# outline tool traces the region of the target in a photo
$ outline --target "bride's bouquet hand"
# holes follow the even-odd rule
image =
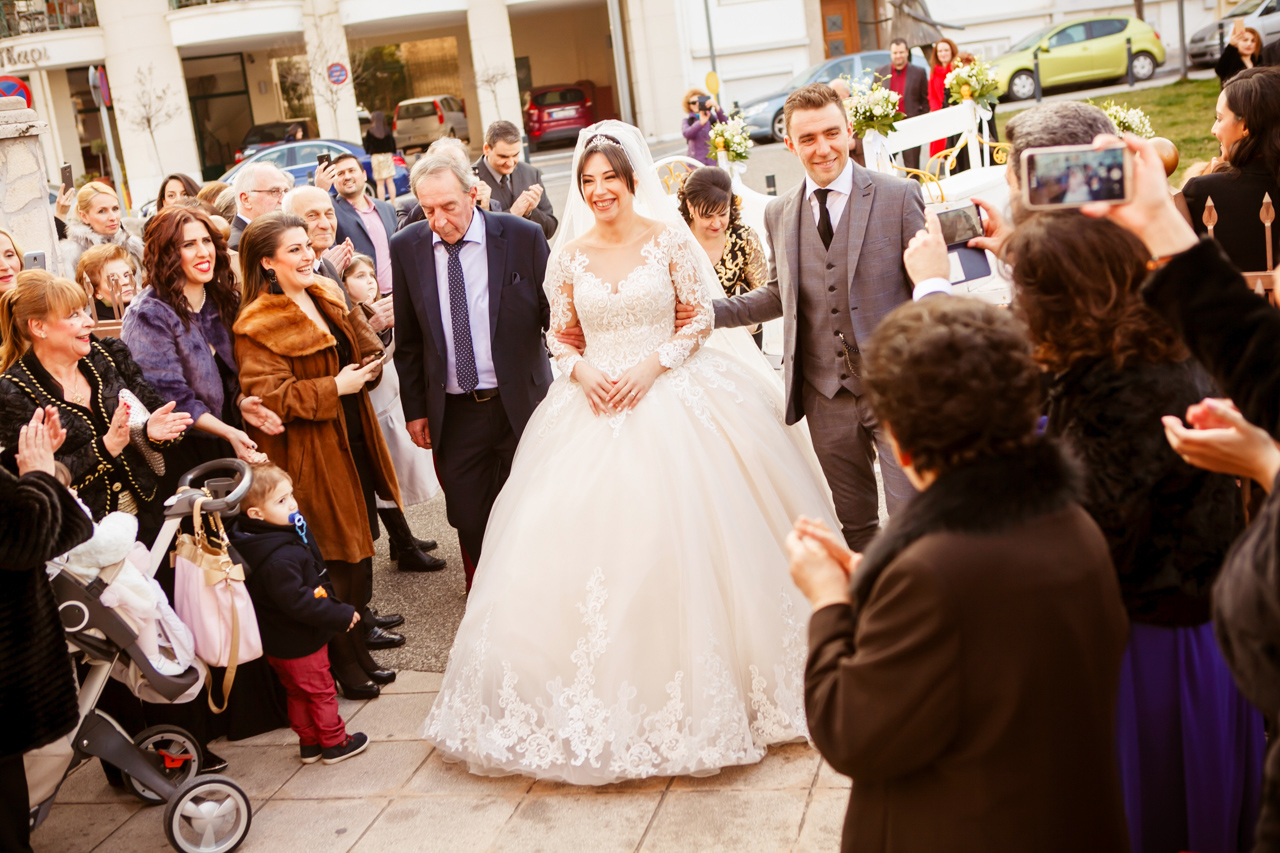
[[[614,383],[601,372],[584,361],[579,361],[573,366],[572,378],[581,385],[594,415],[613,414],[615,410],[609,401],[609,397],[614,387]]]
[[[647,393],[663,369],[656,352],[624,372],[613,387],[608,400],[611,407],[619,411],[632,410]]]

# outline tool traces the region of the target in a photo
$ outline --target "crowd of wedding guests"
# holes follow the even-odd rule
[[[813,604],[805,701],[811,738],[830,765],[853,779],[842,850],[1280,851],[1280,769],[1265,737],[1280,721],[1280,608],[1276,604],[1280,400],[1279,315],[1240,275],[1266,268],[1265,231],[1254,225],[1264,192],[1276,193],[1280,163],[1280,73],[1257,65],[1226,80],[1213,126],[1222,154],[1175,197],[1152,144],[1130,137],[1136,190],[1132,203],[1035,214],[1020,206],[1017,163],[1028,147],[1116,143],[1113,124],[1093,105],[1065,102],[1031,108],[1008,122],[1012,218],[984,203],[985,235],[971,242],[1000,256],[1014,284],[1011,311],[955,296],[928,295],[889,314],[863,351],[863,381],[899,465],[919,493],[860,554],[824,525],[800,518],[789,541],[793,579]],[[341,156],[303,187],[269,164],[242,168],[231,186],[169,175],[139,236],[124,221],[116,191],[99,181],[58,196],[61,277],[22,268],[22,248],[0,229],[0,603],[0,692],[6,708],[43,709],[14,730],[0,767],[5,806],[0,847],[26,849],[21,753],[65,731],[69,690],[48,662],[62,640],[42,565],[92,532],[63,482],[69,482],[95,522],[117,510],[137,516],[140,540],[150,545],[160,529],[162,505],[186,470],[216,458],[275,463],[320,550],[335,596],[355,614],[327,645],[335,684],[348,698],[372,698],[396,676],[369,653],[403,644],[402,617],[373,610],[373,544],[385,527],[399,570],[430,573],[446,565],[410,528],[402,510],[436,494],[431,454],[408,439],[390,352],[395,344],[389,265],[391,236],[422,217],[421,206],[371,198],[359,159]],[[159,722],[180,723],[200,740],[206,770],[226,766],[207,744],[289,725],[285,689],[266,659],[240,666],[226,712],[215,715],[205,701],[157,706],[110,689],[100,704],[133,734]],[[711,166],[695,170],[678,190],[679,209],[731,297],[762,286],[772,274],[759,235],[742,222],[730,175]],[[432,146],[476,173],[480,207],[531,218],[550,237],[558,225],[536,169],[518,161],[519,129],[495,122],[474,165],[456,139]],[[945,243],[933,216],[902,258],[915,283],[949,276]],[[888,76],[915,100],[935,101],[957,49],[943,41],[929,81],[906,74],[905,45],[896,45]],[[719,107],[696,90],[687,95],[693,144]],[[1212,239],[1199,239],[1209,196],[1219,216]],[[222,696],[223,671],[213,667],[208,690]],[[162,566],[158,579],[172,597],[174,574]],[[121,323],[114,336],[95,334],[98,322]],[[1250,481],[1269,495],[1250,503]]]

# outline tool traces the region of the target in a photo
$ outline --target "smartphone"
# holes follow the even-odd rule
[[[331,155],[328,153],[319,153],[317,157],[318,168],[322,169],[330,165],[331,165]]]
[[[74,184],[71,165],[68,163],[63,163],[61,167],[61,184],[63,188],[68,189],[74,188]]]
[[[1023,201],[1029,209],[1069,209],[1095,202],[1123,205],[1132,199],[1132,154],[1124,145],[1096,150],[1088,144],[1027,149],[1023,152],[1021,166]]]
[[[45,252],[40,251],[24,252],[23,261],[23,270],[34,269],[47,269]]]
[[[980,210],[976,204],[970,204],[965,206],[941,211],[937,213],[945,243],[949,247],[967,244],[970,239],[983,236],[984,231],[981,219]]]
[[[1237,18],[1234,22],[1232,28],[1232,35],[1234,36],[1243,32],[1245,28],[1245,22],[1243,18]]]
[[[479,170],[478,166],[471,166],[471,170],[474,176],[478,178],[479,176]]]

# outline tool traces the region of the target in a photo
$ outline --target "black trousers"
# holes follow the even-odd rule
[[[22,753],[0,757],[0,849],[6,853],[31,853],[29,822],[29,793],[26,780]]]
[[[448,395],[439,445],[434,451],[438,478],[445,494],[449,522],[458,532],[460,543],[473,565],[478,564],[486,526],[494,501],[509,476],[518,440],[499,397],[479,402],[469,395]]]

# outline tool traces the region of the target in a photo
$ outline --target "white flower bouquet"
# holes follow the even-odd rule
[[[751,127],[745,124],[742,118],[736,116],[726,121],[713,124],[709,133],[710,151],[713,155],[723,148],[729,161],[733,162],[746,161],[749,157],[749,151],[753,146],[753,142],[750,136]]]
[[[1120,133],[1131,133],[1142,138],[1147,139],[1154,137],[1155,133],[1151,126],[1149,118],[1142,109],[1115,103],[1113,100],[1108,100],[1101,107]]]
[[[854,136],[864,137],[868,131],[874,131],[884,136],[896,129],[896,122],[907,117],[900,107],[900,95],[874,81],[869,85],[860,81],[852,81],[847,78],[852,96],[845,100],[845,106],[849,121],[853,127]]]
[[[985,110],[992,110],[997,102],[998,82],[989,64],[981,60],[975,60],[965,64],[958,65],[945,77],[944,84],[953,98],[957,103],[970,98]]]

